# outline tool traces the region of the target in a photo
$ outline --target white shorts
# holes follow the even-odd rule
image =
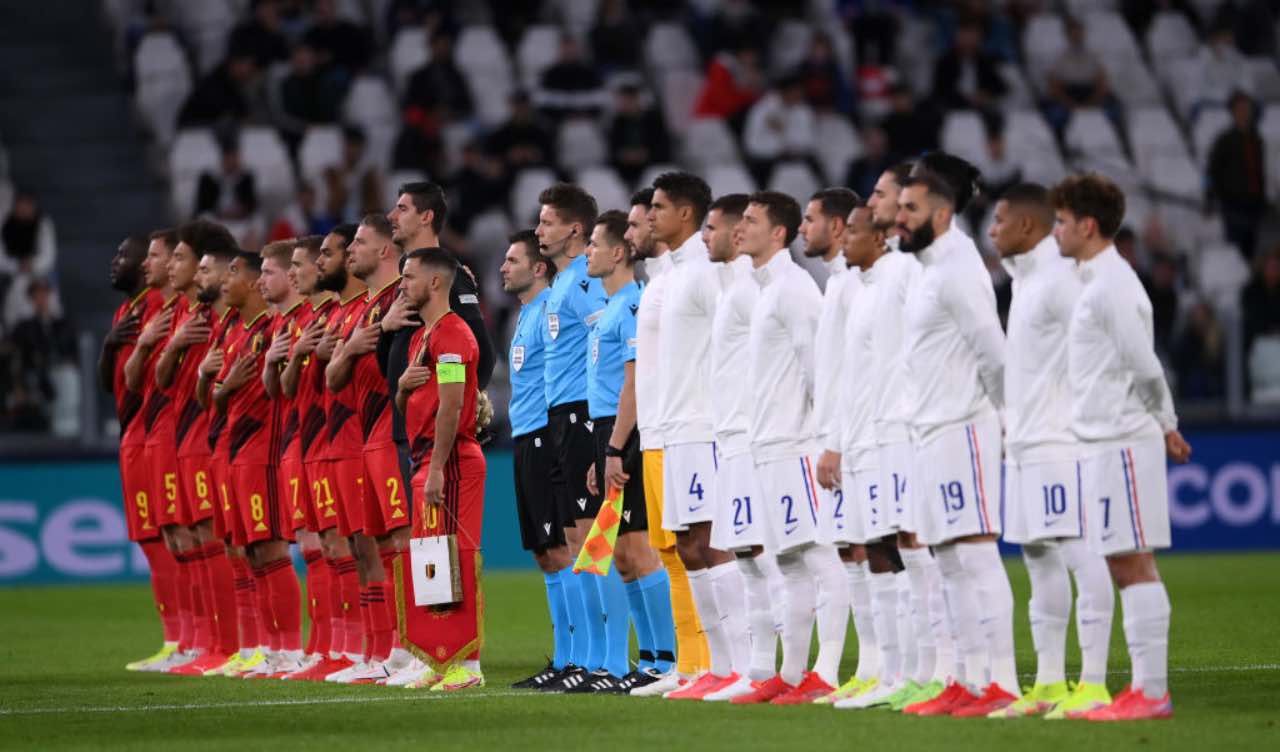
[[[889,506],[885,499],[883,481],[879,467],[856,470],[845,476],[853,479],[845,481],[852,514],[857,517],[856,529],[861,538],[858,542],[865,543],[896,534],[897,529],[892,523]]]
[[[967,536],[1000,533],[999,501],[1001,458],[1001,430],[997,416],[948,427],[927,444],[917,447],[915,454],[916,477],[920,479],[912,499],[916,502],[913,517],[920,542],[927,545],[937,545]]]
[[[1077,538],[1083,534],[1083,520],[1084,508],[1081,483],[1081,462],[1072,459],[1019,463],[1011,459],[1005,461],[1001,503],[1004,541],[1023,544],[1052,539]]]
[[[755,464],[749,451],[720,460],[716,480],[716,515],[713,521],[711,540],[712,547],[724,551],[739,551],[766,545],[767,522],[763,519],[763,500],[757,480]]]
[[[890,531],[903,530],[912,532],[916,530],[910,495],[917,489],[908,485],[908,480],[914,471],[914,446],[908,441],[879,446],[879,475],[878,494],[882,519],[877,521],[877,529],[887,525]],[[867,528],[869,535],[872,528]]]
[[[868,503],[874,503],[878,494],[879,474],[877,469],[862,471],[846,470],[842,469],[842,488],[844,504],[843,515],[843,537],[837,536],[836,541],[858,544],[863,544],[872,538],[866,534],[865,523],[866,515],[865,508]]]
[[[850,526],[852,506],[848,502],[848,492],[843,485],[842,476],[842,487],[830,490],[817,486],[818,510],[818,538],[819,542],[843,546],[856,542],[850,536],[854,531]]]
[[[716,508],[716,474],[718,462],[714,441],[667,446],[664,450],[664,482],[662,528],[673,532],[687,530],[691,524],[713,521]]]
[[[1103,445],[1081,462],[1085,504],[1084,517],[1086,536],[1092,549],[1105,556],[1171,547],[1171,537],[1164,441],[1158,437],[1127,442]]]
[[[757,464],[756,469],[764,510],[763,517],[768,525],[767,542],[773,553],[782,553],[803,545],[819,542],[819,512],[813,463],[808,456]]]

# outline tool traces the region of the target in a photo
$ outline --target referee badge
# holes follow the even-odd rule
[[[521,370],[525,361],[525,348],[522,344],[521,345],[513,346],[511,354],[512,369],[517,372]]]
[[[547,313],[548,329],[550,335],[553,340],[557,338],[559,333],[560,327],[559,316],[555,313]]]
[[[599,337],[594,337],[591,342],[591,359],[593,364],[598,363],[599,357]]]

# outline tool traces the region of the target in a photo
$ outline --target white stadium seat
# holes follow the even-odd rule
[[[1137,42],[1124,19],[1120,14],[1111,10],[1097,10],[1084,15],[1083,20],[1086,36],[1086,46],[1097,53],[1104,60],[1119,57],[1128,60],[1138,60],[1141,55]]]
[[[1035,97],[1019,66],[1013,63],[1000,63],[999,68],[1002,79],[1005,81],[1008,91],[1003,99],[1007,107],[1024,108],[1034,107],[1036,103]]]
[[[385,168],[389,162],[391,150],[398,133],[400,118],[397,104],[384,78],[378,76],[364,75],[356,78],[349,90],[342,108],[344,122],[357,125],[362,129],[367,139],[366,153],[380,167]]]
[[[700,118],[692,121],[685,134],[684,143],[684,161],[695,168],[721,164],[737,164],[741,162],[734,135],[722,120],[711,118]]]
[[[227,37],[237,20],[237,10],[226,0],[203,0],[199,2],[172,3],[171,9],[173,19],[185,38],[193,45],[198,70],[203,74],[216,67],[225,57]]]
[[[496,71],[490,71],[464,74],[474,102],[477,118],[486,127],[495,128],[502,124],[510,115],[510,99],[514,89],[514,82],[510,74]]]
[[[634,187],[635,190],[652,187],[653,181],[660,175],[667,172],[679,171],[682,168],[678,165],[665,163],[651,165],[644,170]]]
[[[676,69],[663,71],[660,81],[660,97],[663,115],[668,129],[672,134],[678,135],[684,133],[693,119],[693,109],[704,82],[704,76],[697,71]]]
[[[425,31],[421,28],[405,28],[398,31],[391,45],[388,55],[391,77],[397,93],[403,94],[413,73],[430,61],[430,54]]]
[[[1028,72],[1034,86],[1041,91],[1045,91],[1047,71],[1058,58],[1067,48],[1064,25],[1061,17],[1055,14],[1042,13],[1031,16],[1024,29],[1022,39],[1027,58]]]
[[[1209,156],[1214,142],[1221,133],[1231,126],[1231,116],[1225,108],[1219,107],[1206,107],[1200,111],[1193,128],[1193,142],[1195,146],[1196,157],[1201,167],[1207,167]]]
[[[846,176],[849,164],[861,154],[862,150],[860,139],[847,117],[837,113],[823,113],[817,116],[815,126],[815,151],[826,180],[832,184],[842,184]]]
[[[801,64],[807,56],[813,37],[813,26],[808,22],[797,20],[788,20],[780,23],[775,31],[769,48],[771,56],[769,63],[769,69],[773,75],[781,75],[791,71]]]
[[[184,219],[189,218],[194,214],[196,193],[199,175],[205,171],[217,171],[220,163],[220,150],[210,129],[183,129],[178,133],[169,152],[168,169],[170,184],[170,199],[175,215]]]
[[[1135,158],[1140,169],[1147,167],[1155,157],[1170,155],[1188,156],[1187,146],[1173,119],[1164,107],[1147,107],[1130,110],[1126,117],[1129,139]]]
[[[793,197],[804,207],[808,200],[821,186],[820,181],[806,162],[781,162],[774,166],[768,185],[769,189],[785,193]]]
[[[1243,256],[1236,247],[1226,244],[1219,244],[1204,248],[1200,251],[1195,268],[1195,275],[1199,291],[1213,302],[1219,309],[1233,309],[1238,306],[1240,291],[1249,280],[1250,270]]]
[[[301,177],[316,184],[317,191],[321,190],[320,179],[325,169],[340,162],[343,148],[343,138],[341,130],[338,126],[326,125],[313,125],[308,128],[299,146],[298,157]]]
[[[1110,86],[1122,103],[1128,106],[1144,106],[1161,103],[1162,99],[1160,88],[1156,80],[1142,60],[1138,58],[1127,58],[1116,56],[1103,58]]]
[[[1194,56],[1199,48],[1199,41],[1194,30],[1184,15],[1175,11],[1162,11],[1155,15],[1148,29],[1146,37],[1147,49],[1153,61],[1164,61]]]
[[[943,150],[960,156],[972,162],[978,161],[985,155],[987,135],[985,125],[977,112],[970,110],[953,110],[946,115],[941,134],[941,146]]]
[[[543,71],[555,62],[559,53],[559,47],[562,30],[554,25],[539,24],[527,27],[517,47],[516,55],[520,81],[525,89],[532,91],[538,88]]]
[[[589,166],[578,170],[576,174],[576,182],[595,198],[600,212],[615,209],[625,212],[629,210],[630,191],[613,168],[606,166]]]
[[[1140,167],[1143,176],[1155,191],[1167,195],[1192,201],[1199,201],[1204,193],[1203,176],[1196,166],[1186,154],[1162,154],[1154,156],[1146,167]]]
[[[603,164],[607,160],[608,152],[607,144],[599,125],[594,120],[587,118],[571,118],[564,120],[559,129],[557,139],[557,152],[561,166],[570,171]]]
[[[429,176],[421,170],[405,169],[407,170],[397,170],[388,174],[385,179],[383,197],[389,205],[398,199],[400,186],[410,183],[428,180]]]
[[[147,126],[159,144],[166,147],[173,138],[178,114],[193,87],[185,53],[174,36],[167,32],[154,32],[144,36],[134,55],[134,67],[136,82],[136,104]]]
[[[454,56],[456,64],[464,74],[504,74],[509,79],[512,74],[512,64],[506,48],[494,28],[488,25],[474,25],[464,27],[458,35]]]
[[[1200,89],[1203,78],[1203,65],[1199,57],[1194,55],[1189,57],[1171,59],[1163,63],[1157,71],[1161,82],[1175,103],[1178,116],[1184,120],[1189,118],[1194,101]]]
[[[693,41],[682,24],[671,22],[660,22],[652,26],[644,42],[644,60],[651,73],[657,75],[664,71],[674,69],[701,70],[698,53]]]
[[[1081,155],[1106,162],[1117,161],[1126,162],[1123,148],[1111,122],[1100,109],[1081,109],[1075,111],[1066,129],[1064,140],[1069,149]]]
[[[258,197],[265,214],[271,215],[288,204],[294,197],[296,189],[292,164],[284,143],[274,128],[262,126],[249,126],[242,129],[239,135],[239,145],[243,164],[253,173]]]
[[[707,167],[702,173],[710,188],[713,196],[717,197],[733,193],[744,193],[749,194],[757,190],[757,185],[748,171],[742,165],[718,165]]]
[[[556,175],[552,170],[545,168],[525,168],[518,173],[512,185],[510,196],[511,210],[514,223],[518,226],[532,226],[536,221],[540,206],[538,197],[542,190],[556,182]]]

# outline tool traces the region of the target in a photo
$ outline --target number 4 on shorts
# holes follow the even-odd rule
[[[703,487],[698,481],[698,474],[695,472],[692,476],[688,493],[692,496],[696,495],[699,501],[703,500],[704,493],[703,491]]]

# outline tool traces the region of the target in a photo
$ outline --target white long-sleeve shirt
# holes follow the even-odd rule
[[[1135,272],[1112,245],[1093,258],[1076,266],[1083,288],[1070,322],[1068,338],[1068,368],[1072,397],[1072,430],[1076,437],[1087,442],[1122,440],[1140,436],[1159,436],[1178,427],[1171,396],[1153,345],[1153,320],[1151,303]]]
[[[906,366],[916,392],[912,428],[915,441],[925,443],[946,427],[966,423],[981,415],[1003,407],[1004,336],[998,319],[993,284],[974,242],[953,226],[936,238],[932,244],[917,255],[923,268],[919,281],[908,300],[905,315]]]
[[[848,301],[844,290],[849,285],[861,285],[861,279],[856,273],[848,271],[842,254],[825,263],[829,273],[824,293],[815,336],[814,357],[814,411],[820,445],[825,448],[838,443],[841,423],[838,411],[840,382],[843,375],[849,374],[842,367],[842,353],[844,346],[844,333]]]
[[[711,327],[719,297],[733,279],[733,271],[726,265],[712,263],[699,233],[695,233],[680,246],[667,254],[672,262],[668,285],[663,297],[659,325],[660,399],[659,425],[666,446],[714,441],[710,394],[712,389],[710,347]]]
[[[1082,288],[1071,261],[1061,256],[1056,240],[1049,234],[1028,252],[1004,260],[1004,265],[1012,277],[1012,302],[1009,310],[1004,383],[1006,406],[1006,445],[1012,457],[1019,460],[1036,460],[1040,454],[1049,459],[1076,443],[1071,427],[1071,394],[1067,363],[1067,331]]]
[[[645,259],[644,266],[649,280],[642,290],[637,318],[637,335],[635,377],[637,424],[642,449],[661,449],[664,445],[664,439],[659,424],[660,362],[659,358],[660,314],[668,280],[667,274],[672,264],[667,253],[655,258]]]
[[[895,238],[890,238],[890,250],[879,258],[864,277],[864,283],[874,290],[871,315],[875,324],[872,334],[872,348],[875,380],[869,384],[872,415],[877,443],[882,446],[910,440],[910,427],[916,403],[913,381],[907,376],[905,335],[905,310],[907,301],[922,275],[921,265],[914,256],[896,250]]]
[[[842,453],[845,470],[865,468],[877,445],[874,417],[879,383],[885,371],[885,363],[877,360],[874,349],[875,328],[879,325],[874,316],[877,297],[881,291],[877,285],[874,266],[864,272],[854,268],[847,272],[848,281],[844,289],[846,311],[840,368],[845,377],[839,381],[837,406],[839,430],[834,436],[825,437],[824,449]]]
[[[760,287],[760,294],[752,314],[749,342],[750,369],[747,377],[752,389],[750,436],[751,453],[758,464],[812,454],[816,447],[813,408],[813,348],[822,295],[812,277],[794,262],[784,248],[763,266],[752,270],[752,277]]]
[[[751,259],[741,256],[729,264],[735,271],[734,281],[721,296],[713,318],[711,338],[712,384],[711,394],[715,439],[721,456],[727,458],[746,453],[750,448],[748,437],[751,404],[755,396],[745,376],[750,370],[749,341],[752,312],[759,296],[759,285],[751,276]]]

